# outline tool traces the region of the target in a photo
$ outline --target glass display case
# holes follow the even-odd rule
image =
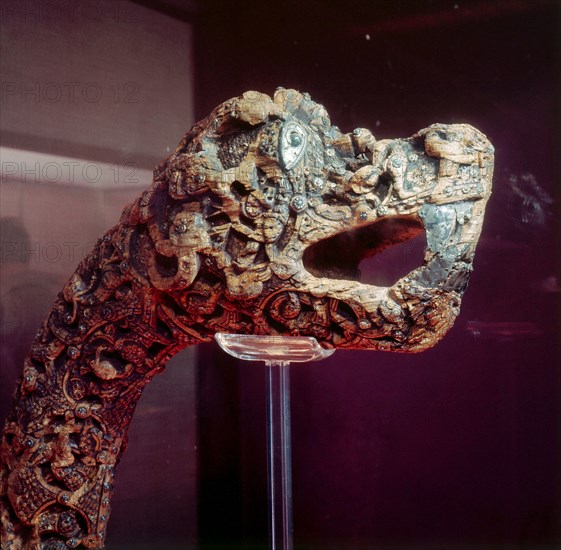
[[[8,413],[12,392],[35,331],[68,277],[104,232],[118,221],[122,208],[151,184],[153,168],[173,151],[187,129],[225,100],[252,89],[271,94],[279,85],[311,93],[343,131],[368,127],[378,139],[409,136],[433,123],[470,123],[486,134],[496,149],[494,184],[470,282],[453,330],[435,348],[417,355],[343,350],[319,363],[306,363],[291,370],[293,547],[304,549],[554,548],[561,541],[561,478],[560,263],[560,60],[561,13],[558,1],[446,1],[394,2],[358,0],[262,3],[250,0],[59,1],[7,0],[1,3],[1,276],[0,423]],[[264,548],[268,547],[265,368],[224,355],[214,343],[192,347],[176,356],[142,396],[130,430],[128,448],[118,468],[106,548]],[[361,262],[361,282],[388,286],[422,262],[423,235]]]

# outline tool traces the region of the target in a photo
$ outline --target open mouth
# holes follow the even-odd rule
[[[365,284],[380,286],[390,286],[412,270],[422,264],[426,242],[424,228],[419,218],[415,216],[386,218],[369,225],[342,232],[320,241],[308,247],[304,252],[303,261],[305,269],[313,276],[339,280],[349,280]]]

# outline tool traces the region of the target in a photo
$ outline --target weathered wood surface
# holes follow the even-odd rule
[[[103,236],[63,289],[28,354],[14,407],[2,434],[0,491],[2,548],[101,548],[104,541],[116,463],[126,444],[127,428],[144,386],[163,368],[167,360],[180,349],[211,339],[216,332],[314,336],[324,347],[419,352],[437,343],[454,323],[466,287],[491,188],[494,149],[482,133],[467,125],[433,125],[410,138],[379,141],[365,128],[345,135],[332,125],[325,109],[300,92],[278,89],[273,98],[253,91],[224,103],[186,134],[173,155],[155,170],[153,185],[123,212],[120,223]],[[423,264],[387,289],[354,281],[359,260],[425,230],[428,243]]]

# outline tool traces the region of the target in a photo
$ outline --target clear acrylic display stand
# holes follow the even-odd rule
[[[289,364],[295,362],[304,362],[326,358],[334,353],[335,349],[323,349],[313,337],[291,337],[229,334],[220,333],[215,335],[215,339],[223,350],[239,359],[251,361],[264,361],[267,371],[267,453],[268,477],[269,546],[271,550],[293,550],[291,450],[290,413],[290,389]]]

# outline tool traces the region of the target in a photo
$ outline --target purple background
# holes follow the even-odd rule
[[[346,132],[360,126],[370,128],[378,138],[406,137],[434,122],[467,122],[481,129],[497,147],[494,190],[461,314],[449,335],[434,349],[418,355],[339,351],[327,361],[292,367],[294,518],[296,547],[310,549],[417,548],[554,548],[560,541],[559,222],[559,3],[534,1],[312,2],[211,2],[202,8],[195,30],[197,118],[205,116],[217,104],[250,88],[271,94],[278,85],[304,90],[327,108],[333,122]],[[258,365],[235,363],[213,347],[203,347],[199,367],[199,533],[201,548],[264,547],[267,538],[264,409],[264,369]],[[418,246],[409,245],[389,258],[362,265],[365,279],[390,283],[416,266]],[[526,201],[513,190],[512,181],[522,182],[529,173],[542,191],[526,190]]]
[[[196,119],[204,118],[218,103],[252,89],[272,94],[277,86],[298,88],[326,107],[334,123],[344,131],[366,126],[380,139],[406,137],[435,122],[468,122],[485,132],[496,147],[496,176],[473,274],[456,326],[435,349],[416,355],[339,351],[326,361],[292,367],[293,460],[295,545],[297,550],[547,549],[561,545],[561,508],[560,233],[560,104],[561,2],[553,0],[118,0],[2,0],[3,79],[20,84],[75,81],[99,83],[104,88],[133,81],[139,85],[139,103],[25,102],[13,97],[3,104],[2,146],[36,151],[115,163],[132,160],[149,169],[172,149],[191,122],[191,81],[195,86]],[[262,365],[234,361],[210,344],[179,353],[166,372],[147,387],[130,430],[130,447],[119,466],[107,547],[113,550],[267,548],[264,373]],[[57,189],[27,183],[21,187],[35,208],[19,205],[36,241],[95,240],[140,189],[83,190],[62,185]],[[388,285],[420,263],[421,241],[396,248],[361,265],[364,281]],[[0,361],[0,418],[9,410],[8,398],[22,365]],[[57,279],[44,311],[72,269],[55,264]],[[3,207],[16,204],[16,184],[2,187]],[[27,351],[31,333],[7,342]],[[29,310],[38,315],[39,302],[28,292]],[[192,368],[198,351],[195,388]]]

